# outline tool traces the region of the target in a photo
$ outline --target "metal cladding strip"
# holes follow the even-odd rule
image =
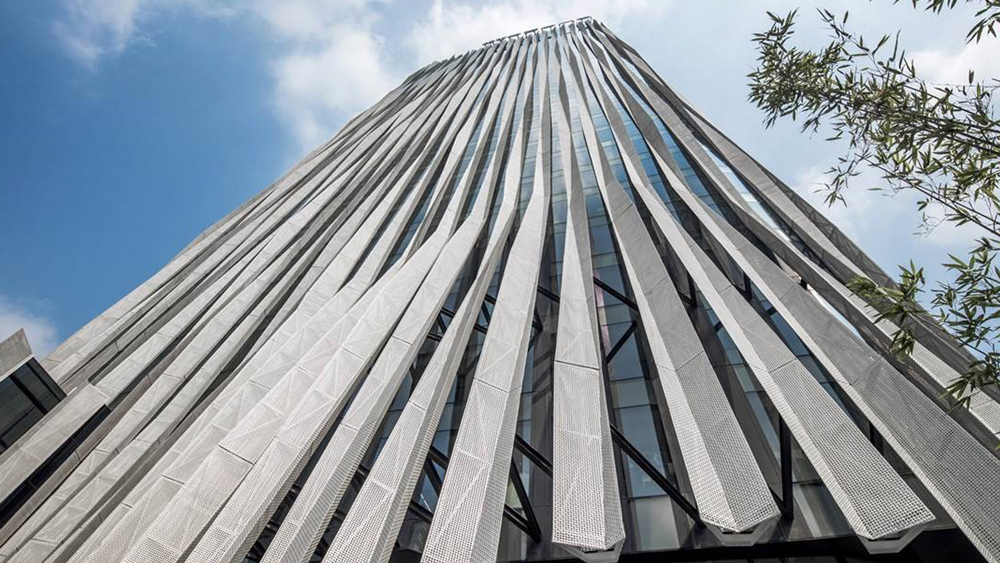
[[[184,413],[177,413],[178,409],[172,406],[169,410],[164,413],[165,414],[169,412],[175,419]],[[196,399],[196,397],[192,397],[190,393],[187,393],[189,401]],[[137,443],[141,444],[143,443],[141,440]],[[146,429],[151,431],[151,428]],[[134,447],[137,444],[133,444]],[[133,461],[135,460],[130,460]]]
[[[389,559],[432,440],[463,356],[462,351],[468,340],[479,314],[479,308],[488,290],[511,230],[518,199],[524,141],[528,126],[525,112],[512,145],[504,179],[505,185],[495,227],[492,232],[477,275],[415,389],[327,552],[326,558],[345,563],[385,563]],[[264,563],[302,563],[312,554],[319,537],[307,546],[283,547],[282,538],[297,509],[296,503],[264,556]],[[521,87],[526,101],[530,92],[533,72],[528,71]],[[492,185],[498,170],[493,168],[488,175],[487,185]]]
[[[877,321],[878,313],[832,275],[807,257],[782,234],[770,227],[763,218],[746,206],[742,199],[723,178],[723,173],[710,158],[703,158],[694,151],[690,151],[700,166],[745,225],[787,263],[829,303],[859,330],[866,339],[884,353],[891,353],[891,336],[898,327],[888,320]],[[907,362],[940,386],[934,393],[939,393],[961,374],[923,343],[933,343],[925,338],[917,342]],[[621,68],[640,89],[669,127],[673,125],[679,129],[678,138],[682,145],[699,144],[692,137],[671,107],[658,98],[640,78],[630,74],[629,69]],[[969,411],[993,434],[1000,432],[1000,403],[985,393],[974,393]],[[635,117],[637,126],[648,132],[645,137],[654,142],[661,141],[655,125],[648,121],[645,111],[635,103],[632,95],[616,81],[616,91]],[[602,62],[606,76],[614,77],[599,50],[594,52]],[[724,161],[721,166],[729,166]]]
[[[446,244],[386,344],[357,393],[356,397],[296,501],[295,505],[308,514],[302,523],[306,526],[305,533],[321,536],[343,492],[354,473],[398,387],[421,347],[427,331],[436,318],[444,301],[482,229],[491,198],[488,192],[478,198],[472,216]],[[244,503],[237,501],[231,504],[239,509],[223,510],[211,525],[188,559],[194,561],[241,561],[272,512],[264,507],[274,501],[265,497],[261,503],[248,512]],[[451,226],[458,215],[470,182],[466,180],[463,191],[452,199],[441,222],[436,239],[451,233]],[[289,443],[297,437],[290,435],[283,438]],[[494,101],[499,102],[500,91],[496,91]],[[292,426],[297,433],[303,430],[298,426]],[[316,517],[325,521],[317,524]],[[470,181],[473,173],[467,172]]]
[[[31,431],[23,436],[5,453],[0,464],[0,498],[7,498],[19,486],[75,432],[88,420],[119,393],[121,389],[89,384],[78,388],[38,422]],[[139,351],[137,359],[130,359],[129,368],[141,369],[156,356],[156,346],[170,341],[166,336],[158,335],[149,341],[149,345]],[[234,270],[218,281],[220,286],[224,286],[238,271]],[[140,385],[149,385],[150,381],[144,378]],[[204,303],[199,301],[195,306],[200,306]]]
[[[330,267],[326,267],[321,275],[317,275],[315,282],[305,278],[279,312],[286,318],[264,338],[257,342],[247,356],[247,361],[237,369],[243,369],[251,364],[257,368],[278,349],[285,340],[295,334],[340,285],[342,281],[333,283],[327,278],[334,276]],[[461,95],[440,95],[441,102],[431,113],[427,122],[436,124],[433,130],[423,135],[422,140],[411,143],[403,157],[399,159],[400,163],[414,162],[395,182],[401,187],[409,186],[411,181],[418,181],[429,175],[426,169],[420,175],[419,156],[424,147],[435,138],[440,138],[444,135],[447,119],[452,115],[462,96],[473,83],[467,80]],[[342,245],[334,242],[322,251],[332,261],[339,255]],[[413,212],[412,207],[419,203],[418,197],[397,212],[406,218]],[[451,85],[462,84],[463,74],[456,72]],[[373,226],[371,235],[366,238],[357,252],[358,257],[375,232]],[[390,228],[381,237],[395,238]],[[380,271],[384,261],[374,268],[375,272]],[[416,190],[426,189],[426,183],[422,183]],[[386,179],[382,185],[392,183]],[[300,292],[306,294],[299,299]]]
[[[461,424],[423,553],[423,561],[443,563],[471,562],[482,563],[496,561],[502,520],[502,510],[507,488],[511,456],[516,427],[523,373],[530,337],[532,316],[549,211],[549,101],[544,43],[538,66],[538,91],[544,93],[537,160],[542,164],[542,173],[534,175],[532,194],[507,260],[492,317],[466,404]]]
[[[340,286],[341,281],[331,286],[329,281],[323,282],[323,278],[331,275],[328,266],[339,252],[342,245],[325,247],[314,266],[293,289],[291,293],[261,337],[255,342],[247,353],[243,364],[236,369],[241,370],[249,361],[257,361],[257,365],[272,354],[286,339],[294,334],[329,298],[330,293]],[[414,160],[420,149],[426,145],[427,139],[442,128],[441,117],[443,112],[449,109],[447,116],[455,104],[448,96],[441,95],[436,98],[436,108],[428,108],[430,118],[421,124],[420,139],[407,145],[405,153],[399,159],[387,159],[391,173],[370,177],[366,180],[374,192],[384,192],[386,187],[395,183],[410,187],[410,182],[418,173],[427,174]],[[398,212],[407,216],[420,200],[414,197]],[[373,275],[381,270],[384,261],[376,263],[365,261]],[[321,292],[313,291],[314,284],[327,288]],[[379,255],[380,242],[370,252]],[[383,236],[394,239],[391,228]],[[417,190],[424,190],[428,186],[424,182]],[[359,271],[351,276],[355,278],[363,274]],[[435,125],[433,132],[427,124]],[[453,80],[460,80],[461,76],[457,75]]]
[[[303,208],[301,212],[281,225],[264,248],[250,259],[250,264],[244,269],[229,268],[211,287],[185,306],[174,318],[182,324],[195,323],[205,319],[206,308],[221,307],[220,294],[234,289],[236,280],[250,278],[276,256],[279,249],[274,247],[288,245],[294,232],[300,230],[313,215],[321,210],[319,200],[315,200]],[[37,431],[25,436],[0,459],[0,498],[6,498],[78,428],[59,423],[61,419],[57,413],[64,409],[55,409],[35,428],[49,428],[47,432]],[[129,388],[140,374],[175,340],[177,334],[169,323],[152,335],[133,353],[107,375],[96,382],[95,387],[106,396],[105,402],[110,402]],[[252,283],[262,289],[266,286],[259,278]],[[190,363],[197,361],[198,354],[190,355]],[[96,408],[82,420],[88,420],[93,413],[98,412]],[[217,325],[216,332],[223,331]],[[244,262],[250,255],[242,257]]]
[[[453,196],[448,186],[458,169],[465,152],[478,123],[485,118],[482,108],[475,105],[476,97],[467,97],[462,103],[468,114],[449,150],[438,155],[436,161],[445,160],[439,180],[444,185],[444,189],[438,190],[429,205],[425,216],[432,219],[442,207],[448,205]],[[472,91],[480,91],[479,95],[484,96],[496,88],[501,69],[504,65],[497,63],[504,55],[505,49],[493,48],[486,67],[490,72],[484,72],[477,82],[479,86]],[[412,245],[424,239],[432,226],[432,221],[425,220],[419,226],[412,239]],[[473,168],[470,164],[465,170]],[[457,215],[451,220],[457,220]]]
[[[301,334],[291,340],[292,349],[281,350],[270,366],[265,366],[261,377],[253,377],[249,387],[243,384],[230,386],[240,391],[228,400],[223,394],[211,405],[205,415],[210,420],[216,418],[221,411],[222,419],[200,425],[199,436],[174,463],[173,476],[177,480],[180,468],[186,466],[193,470],[205,455],[218,441],[275,383],[275,377],[283,376],[300,356],[307,351],[328,329],[329,323],[335,321],[345,314],[348,308],[367,287],[371,279],[364,273],[378,270],[368,264],[383,264],[387,248],[382,244],[394,241],[406,210],[412,205],[404,205],[404,209],[399,213],[384,234],[383,240],[369,254],[365,264],[354,276],[349,287],[343,289],[304,329]],[[359,243],[350,254],[358,254],[367,242],[367,238],[358,238]],[[353,268],[353,263],[341,263],[344,275]],[[134,518],[127,517],[122,520],[124,526],[132,526]],[[185,446],[186,442],[175,444],[175,450]],[[341,332],[335,332],[332,340],[337,341]],[[417,197],[415,190],[410,197],[411,202]],[[118,531],[107,531],[112,536],[119,535]],[[89,542],[92,549],[97,547],[97,542]],[[221,406],[232,402],[232,406]]]
[[[434,130],[429,133],[424,133],[421,141],[409,143],[405,153],[398,161],[394,159],[386,159],[387,162],[397,162],[396,169],[402,168],[397,164],[410,162],[422,147],[431,139],[441,135],[457,105],[473,82],[467,81],[465,86],[459,89],[457,95],[448,94],[439,96],[437,108],[432,111],[426,123],[436,123]],[[282,326],[280,331],[275,332],[264,347],[275,347],[295,331],[289,327],[296,327],[296,318],[289,318],[290,325]],[[419,179],[416,175],[419,167],[414,163],[396,182],[408,185],[415,177],[422,182],[416,189],[419,191],[427,188],[428,183],[425,179],[426,171]],[[270,351],[259,351],[256,346],[251,352],[249,361],[253,361],[259,363],[270,356]],[[310,298],[315,302],[321,301],[329,295],[316,296],[311,290],[301,304],[310,306]],[[462,83],[463,73],[457,73],[446,82],[447,87],[453,87]],[[299,303],[289,303],[285,306],[294,309],[293,316],[298,317],[301,307]],[[409,206],[399,212],[406,216],[413,211]],[[385,180],[374,184],[379,187],[392,182]],[[426,130],[426,125],[421,127]],[[329,252],[328,248],[323,252]],[[361,253],[362,248],[357,251]],[[330,271],[328,267],[326,272]]]
[[[110,401],[122,390],[126,389],[151,360],[155,358],[174,341],[176,335],[174,325],[186,324],[201,314],[210,297],[214,299],[215,292],[208,290],[200,295],[186,307],[168,324],[148,339],[131,355],[97,383],[98,387],[105,391]],[[265,265],[267,261],[272,260],[281,249],[275,247],[287,247],[293,244],[293,232],[303,229],[312,217],[321,211],[324,200],[314,199],[299,210],[294,216],[282,223],[261,251],[253,258],[247,272],[252,273]],[[64,441],[45,434],[49,441],[45,444],[39,444],[28,441],[10,451],[0,463],[0,494],[5,489],[13,490],[20,482],[40,461],[33,461],[28,453],[40,448],[53,450]],[[188,354],[188,363],[193,363],[203,350],[211,347],[206,344],[200,348],[194,345],[193,352]],[[57,424],[54,429],[68,437],[76,429]],[[225,280],[235,269],[231,268],[212,286],[217,288],[228,287],[217,282]],[[253,282],[253,287],[263,290],[267,285],[259,278]],[[332,195],[340,190],[326,190]],[[243,303],[250,301],[244,298]]]
[[[350,409],[323,454],[270,545],[267,554],[268,560],[307,561],[324,533],[349,481],[355,472],[408,367],[419,350],[427,330],[436,317],[446,297],[486,223],[492,192],[501,157],[495,153],[489,168],[487,189],[479,195],[470,216],[445,248],[428,277],[436,283],[422,288],[397,328],[390,342],[401,341],[410,346],[402,360],[386,355],[380,356],[372,370],[372,374],[385,373],[389,376],[371,377],[365,381]],[[448,210],[449,217],[441,221],[442,227],[459,213],[463,198],[453,198]],[[509,122],[514,104],[510,103],[501,120]],[[468,186],[474,174],[469,167],[462,183]],[[516,90],[516,82],[508,81],[506,97]],[[492,101],[499,107],[501,90],[496,90]],[[247,545],[235,554],[241,557]],[[420,326],[414,334],[413,325]],[[255,539],[256,535],[251,533],[249,540]]]
[[[272,544],[275,550],[290,542],[318,543],[343,493],[354,474],[401,382],[423,343],[423,339],[437,315],[482,228],[484,220],[480,218],[465,223],[445,247],[389,340],[376,360],[369,376],[362,384],[354,400],[296,500]],[[246,519],[240,512],[221,513],[190,557],[195,561],[240,561],[270,515],[270,511],[264,511],[255,519]]]
[[[458,146],[466,147],[476,121],[474,102],[478,94],[486,92],[490,84],[496,78],[495,71],[491,72],[485,70],[493,67],[480,65],[476,70],[475,78],[470,77],[464,81],[466,85],[450,99],[448,108],[449,114],[454,113],[454,117],[438,125],[447,127],[447,131],[442,138],[436,153],[426,157],[430,159],[426,168],[427,172],[419,179],[418,189],[423,190],[434,182],[437,186],[427,207],[431,210],[437,209],[448,197],[447,181],[454,174],[459,162],[451,157],[451,147]],[[429,219],[434,214],[429,211],[423,214],[423,218],[403,255],[410,256],[424,239],[423,235],[429,228]],[[501,53],[494,52],[487,55],[492,63]],[[440,174],[435,174],[430,171],[440,169]],[[413,217],[414,222],[419,218]]]
[[[825,232],[821,231],[815,221],[807,219],[801,210],[793,209],[786,194],[781,194],[777,187],[761,169],[747,156],[733,146],[733,150],[726,150],[722,153],[741,170],[752,172],[751,177],[753,182],[764,194],[774,210],[787,222],[795,226],[798,233],[807,240],[824,261],[829,263],[848,279],[854,274],[861,273],[862,269],[849,258],[841,252],[840,245],[829,236],[835,233],[841,240],[846,238],[831,224],[827,223]],[[597,24],[598,29],[606,36],[614,41],[620,52],[645,75],[643,81],[655,84],[662,92],[684,106],[678,95],[663,82],[641,57],[620,45],[617,37],[604,26]],[[879,273],[872,273],[882,279],[890,279],[865,255],[864,266],[876,268]],[[864,257],[863,252],[852,244],[852,252]],[[698,154],[698,149],[692,146],[685,146],[694,154]],[[812,214],[818,215],[815,210],[810,207]]]
[[[124,558],[94,551],[88,559],[140,561],[156,560],[173,561],[185,555],[257,462],[269,473],[270,463],[295,457],[292,445],[274,439],[286,419],[291,415],[297,418],[333,402],[335,407],[341,407],[349,395],[354,379],[366,365],[366,359],[338,346],[325,348],[322,340],[312,351],[297,362],[290,377],[286,377],[266,394],[222,441],[218,447],[214,447],[190,474],[179,491],[159,511],[159,515],[135,538]],[[357,304],[338,324],[354,328],[344,345],[361,340],[363,344],[381,344],[377,331],[374,339],[360,339],[373,323],[376,327],[396,321],[390,309],[394,305],[386,287],[405,292],[413,281],[415,267],[402,268],[376,297]],[[212,494],[206,494],[202,487],[211,480]],[[242,500],[249,500],[249,492],[244,491]],[[418,264],[419,253],[409,265]],[[171,473],[162,478],[171,481]],[[366,311],[358,310],[365,305]]]
[[[714,217],[697,197],[688,204],[698,211],[701,220],[800,337],[820,363],[837,381],[843,390],[920,480],[989,562],[1000,562],[1000,524],[994,516],[1000,512],[1000,499],[984,491],[993,490],[1000,479],[1000,461],[961,426],[852,332],[836,317],[749,242],[743,241],[731,226]]]
[[[447,205],[435,229],[450,232],[455,231],[466,199],[472,196],[473,183],[480,163],[485,160],[485,154],[490,145],[490,134],[497,119],[504,123],[509,123],[515,103],[509,103],[504,109],[503,115],[499,115],[501,106],[512,89],[516,93],[516,84],[511,79],[517,68],[512,56],[513,49],[504,49],[498,55],[498,59],[507,59],[502,63],[498,62],[494,66],[494,71],[490,73],[491,85],[490,97],[484,102],[486,107],[479,117],[484,134],[479,135],[475,145],[473,155],[460,177],[456,179],[458,190],[446,201]],[[490,208],[492,197],[479,195],[469,218],[484,221]],[[494,151],[492,159],[487,165],[491,170],[499,166],[498,155],[503,151]],[[486,194],[492,194],[494,185],[486,185]],[[425,220],[421,226],[429,225],[431,221]],[[452,150],[452,155],[462,152]],[[419,233],[414,238],[418,238]]]
[[[338,163],[336,162],[341,162],[343,160],[342,157],[340,161],[335,161],[334,164]],[[352,146],[352,150],[356,148],[353,144]],[[380,159],[375,159],[375,161],[378,161]],[[349,154],[346,156],[350,156]],[[381,143],[384,144],[386,143]]]
[[[856,533],[870,540],[890,536],[932,520],[933,515],[880,454],[847,414],[822,387],[746,300],[681,227],[654,189],[639,162],[639,158],[620,115],[612,104],[609,93],[602,87],[599,91],[604,113],[608,115],[616,142],[623,150],[623,162],[639,193],[667,241],[714,311],[821,477]],[[680,178],[658,157],[666,181],[678,190],[686,189]],[[668,152],[658,135],[648,135],[655,158]],[[605,84],[586,63],[592,84]],[[628,101],[628,93],[616,88],[619,98]],[[640,123],[650,129],[653,123]],[[604,77],[614,79],[605,72]]]
[[[138,461],[138,456],[156,441],[155,436],[172,428],[172,422],[181,418],[207,385],[215,378],[218,371],[272,305],[274,296],[253,305],[255,310],[244,312],[223,310],[210,318],[208,331],[199,334],[200,340],[196,346],[185,348],[161,376],[146,390],[135,404],[119,408],[125,415],[84,459],[71,475],[3,548],[8,555],[36,530],[37,526],[55,514],[55,519],[37,536],[44,545],[54,546],[101,498],[103,493],[124,476],[124,470]],[[239,309],[252,297],[247,292],[234,297]],[[143,426],[143,439],[128,443]],[[71,499],[71,495],[85,485],[85,493]],[[157,419],[152,424],[146,425],[156,412]],[[221,339],[214,349],[211,339]],[[196,374],[189,370],[201,363]],[[289,284],[297,276],[289,276]],[[63,506],[67,500],[73,500],[69,505]],[[121,456],[112,458],[121,451]]]
[[[724,220],[711,211],[702,200],[682,189],[678,192],[712,238],[719,243],[785,319],[821,364],[837,381],[844,392],[862,412],[986,558],[994,563],[1000,561],[1000,523],[994,516],[1000,512],[1000,502],[995,495],[987,494],[1000,480],[1000,461],[875,351],[869,347],[826,308]]]
[[[598,37],[608,49],[613,49],[608,43],[608,37],[644,76],[639,78],[628,72],[633,80],[650,100],[668,127],[675,131],[681,144],[685,146],[739,215],[756,215],[746,209],[742,198],[734,194],[731,184],[717,171],[712,159],[699,141],[693,138],[688,128],[696,130],[716,148],[726,166],[739,171],[749,182],[740,181],[765,202],[810,245],[810,249],[839,275],[838,284],[857,275],[866,275],[884,285],[895,286],[895,281],[884,273],[871,259],[824,217],[723,135],[701,115],[669,88],[641,58],[621,43],[613,33],[602,27],[605,37]],[[963,371],[972,359],[968,351],[962,348],[928,315],[922,315],[922,321],[911,325],[923,350],[917,350],[914,356],[916,367],[942,385],[946,385],[952,381],[951,371]],[[992,400],[980,397],[976,402],[978,418],[993,431],[1000,430],[997,412],[1000,406],[992,404],[1000,399],[1000,392],[995,388],[986,388]],[[888,324],[865,334],[866,338],[873,338],[885,353],[893,327]],[[760,238],[772,238],[773,234],[761,234],[769,228],[754,217],[746,223]],[[780,236],[779,245],[773,248],[783,259],[790,260],[786,255],[797,250]],[[648,93],[651,86],[658,87],[667,99],[678,106],[685,115],[683,120],[675,112],[674,108],[657,95]],[[936,371],[944,361],[952,368],[946,372]],[[858,320],[838,310],[856,324]],[[875,315],[867,310],[868,319],[874,319]]]
[[[693,241],[688,240],[689,248],[694,251],[705,272],[697,277],[710,279],[713,290],[703,292],[797,441],[857,534],[871,540],[895,535],[935,519],[933,514],[875,448],[845,411],[826,391],[769,327],[742,295]],[[706,280],[695,279],[700,288],[709,287]]]
[[[697,334],[635,206],[614,177],[589,115],[584,116],[582,110],[589,107],[575,54],[567,46],[583,128],[592,158],[599,164],[595,169],[599,187],[626,266],[677,436],[701,518],[724,531],[744,532],[778,516],[778,510]]]
[[[231,385],[233,392],[220,395],[199,418],[202,422],[188,430],[197,437],[179,441],[174,445],[172,463],[160,464],[149,472],[159,475],[169,470],[168,478],[151,486],[151,490],[139,496],[134,494],[124,500],[119,508],[126,511],[135,506],[148,494],[154,494],[165,483],[184,482],[204,458],[225,434],[247,415],[248,411],[294,367],[295,363],[323,336],[321,343],[327,346],[336,345],[350,326],[340,321],[367,287],[356,275],[350,285],[341,289],[299,334],[289,340],[284,348],[259,371],[250,371]],[[122,545],[114,540],[123,533],[137,534],[135,514],[130,514],[121,520],[123,529],[103,529],[94,536],[107,536],[107,541],[91,542],[89,547],[80,553],[81,558],[101,546],[101,560],[114,560],[122,555],[108,552]],[[353,263],[339,263],[345,274],[353,268]],[[379,261],[379,252],[372,252],[367,260]],[[391,278],[392,268],[383,278],[380,284]],[[385,235],[390,238],[394,230],[390,227]],[[333,328],[329,328],[330,322],[337,323]],[[377,284],[373,291],[381,287]]]
[[[233,349],[242,344],[249,332],[257,325],[253,322],[266,310],[267,302],[262,301],[235,333],[227,335],[220,348],[213,351],[210,359],[198,368],[198,373],[186,377],[183,373],[171,373],[189,348],[174,362],[112,431],[81,463],[76,470],[0,550],[0,555],[8,555],[20,546],[37,531],[36,540],[46,546],[55,547],[78,526],[119,482],[147,450],[152,447],[184,417],[230,356]],[[330,243],[340,248],[344,239],[352,235],[357,225],[375,202],[375,198],[367,198],[358,213],[353,214],[346,225]],[[381,202],[379,211],[365,222],[369,227],[364,235],[365,243],[402,191],[401,183],[394,190],[392,195]],[[333,269],[343,272],[339,281],[324,279],[312,288],[318,291],[331,282],[339,287],[351,266]],[[222,322],[224,326],[232,326],[237,316],[221,312],[211,322]],[[161,403],[169,399],[169,405],[163,410],[149,402]],[[175,397],[172,388],[189,381]],[[142,432],[133,442],[125,432],[134,432]],[[362,249],[358,244],[359,250],[348,255],[356,260]],[[152,424],[144,424],[155,412],[156,418]],[[85,494],[76,495],[77,490],[86,485]],[[43,548],[31,548],[31,554],[39,553]],[[123,453],[112,461],[107,461],[118,452]],[[206,345],[200,342],[200,351]],[[300,306],[297,311],[308,310]],[[44,523],[43,530],[37,528]]]
[[[390,337],[390,331],[424,279],[431,264],[438,255],[448,234],[439,230],[374,300],[312,387],[290,415],[279,420],[280,426],[273,438],[242,434],[239,427],[220,443],[220,447],[255,463],[239,486],[225,503],[186,559],[190,561],[227,561],[244,557],[239,553],[245,540],[247,548],[256,537],[246,537],[262,527],[339,413],[354,389],[376,357],[383,354],[387,361],[406,355],[406,342]],[[160,536],[166,539],[176,535],[172,529]],[[379,379],[384,375],[373,371],[367,377]],[[181,555],[186,551],[186,546],[180,545]]]
[[[553,390],[553,542],[586,550],[608,550],[624,541],[625,535],[604,382],[603,364],[596,312],[594,279],[586,204],[570,129],[566,86],[560,73],[559,96],[554,122],[566,177],[567,215],[556,341]]]
[[[256,510],[262,512],[270,505],[316,444],[317,438],[332,422],[349,397],[350,393],[383,342],[443,245],[444,235],[433,238],[401,268],[362,312],[354,307],[345,319],[356,324],[339,346],[302,358],[293,369],[311,376],[286,378],[265,397],[212,451],[125,555],[124,561],[144,562],[151,560],[176,561],[187,556],[211,521],[233,511],[245,514],[256,504]],[[209,479],[213,484],[213,492],[207,495],[202,488]]]
[[[291,171],[268,192],[269,201],[261,205],[261,209],[254,211],[249,221],[242,221],[225,232],[218,242],[208,238],[181,255],[192,255],[184,265],[176,261],[155,276],[154,280],[164,277],[171,278],[171,283],[158,288],[144,303],[138,304],[127,314],[117,319],[113,325],[104,329],[102,337],[93,339],[58,366],[52,377],[64,382],[80,366],[100,349],[112,346],[112,353],[123,347],[122,343],[112,342],[121,336],[121,332],[136,322],[130,318],[133,314],[147,315],[150,307],[165,299],[168,294],[176,294],[193,283],[198,283],[202,276],[199,272],[204,272],[231,253],[236,245],[231,242],[232,237],[241,233],[244,240],[249,240],[246,233],[261,232],[268,233],[267,229],[255,228],[254,223],[276,215],[274,205],[283,201],[288,202],[288,195],[299,190],[301,181],[323,165],[309,161],[308,165]],[[209,243],[213,245],[203,252],[199,250]],[[210,258],[212,263],[201,265],[205,258]],[[190,271],[192,265],[199,266],[197,270]],[[171,305],[171,300],[166,300],[167,305]]]
[[[226,357],[216,356],[209,360],[188,384],[177,390],[170,390],[174,377],[160,377],[143,397],[161,399],[173,392],[172,399],[134,439],[109,451],[104,443],[122,428],[121,422],[104,441],[88,454],[74,471],[18,531],[3,549],[8,552],[8,546],[16,551],[9,561],[16,562],[34,563],[50,553],[77,530],[81,524],[118,485],[141,460],[142,456],[156,444],[158,438],[185,416],[190,406],[198,397]],[[242,338],[253,328],[254,320],[260,316],[260,311],[255,311],[237,328],[236,339]],[[141,401],[137,406],[129,410],[122,422],[128,422],[130,428],[135,419],[147,413]],[[266,303],[261,303],[260,309],[266,308]]]
[[[325,163],[319,166],[315,166],[309,170],[309,174],[315,174],[317,170],[323,168],[333,170],[348,157],[352,154],[357,154],[359,150],[366,150],[374,140],[382,138],[378,135],[372,134],[366,136],[364,142],[350,147],[350,151],[341,155],[336,159],[332,160],[332,165],[329,157],[325,159]],[[300,171],[289,178],[296,181],[306,175],[306,171]],[[375,131],[384,130],[385,126],[391,125],[391,121],[379,124],[381,129]],[[200,277],[196,275],[187,277],[196,282]],[[289,209],[295,208],[293,204]],[[120,343],[117,348],[122,348]],[[377,162],[381,159],[373,159]],[[259,228],[257,230],[267,230]],[[169,301],[165,304],[170,305]]]
[[[416,204],[421,193],[413,189],[352,277],[350,283],[344,287],[339,287],[356,266],[378,225],[375,221],[367,223],[365,231],[359,232],[335,261],[335,272],[330,281],[330,288],[337,287],[337,293],[327,299],[321,310],[305,323],[303,327],[290,336],[285,345],[263,363],[248,366],[240,380],[250,382],[255,387],[266,390],[274,386],[274,377],[284,375],[300,357],[316,344],[347,311],[352,304],[368,289],[387,258],[390,248],[404,226],[406,217]],[[215,402],[218,406],[217,410],[225,410],[226,401],[240,390],[242,386],[230,386]],[[249,399],[245,394],[235,399],[244,404]],[[399,183],[396,189],[404,187],[405,183]],[[185,454],[183,459],[190,460],[190,455]]]
[[[81,547],[75,559],[90,562],[121,562],[125,552],[148,527],[181,487],[196,475],[204,461],[218,448],[218,444],[237,424],[256,412],[257,404],[268,395],[294,388],[301,391],[309,386],[316,377],[309,372],[296,368],[296,362],[311,358],[307,349],[303,354],[296,354],[290,366],[281,366],[274,371],[258,374],[250,385],[245,385],[216,413],[205,412],[207,416],[199,417],[199,424],[192,427],[158,463],[124,500],[114,508],[108,521],[97,530],[87,544]],[[360,311],[366,309],[378,293],[392,278],[393,271],[385,276],[367,293],[358,300],[357,294],[341,291],[335,298],[341,306],[337,324],[312,348],[320,351],[334,348],[356,323],[358,315],[350,316],[351,304]]]

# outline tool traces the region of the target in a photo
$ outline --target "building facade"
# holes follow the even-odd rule
[[[841,232],[662,81],[637,53],[599,22],[586,18],[503,38],[418,71],[261,193],[208,229],[156,274],[38,363],[19,339],[0,347],[4,417],[0,446],[0,562],[278,562],[709,561],[1000,561],[1000,408],[995,390],[976,394],[969,409],[955,409],[942,391],[971,357],[928,318],[914,325],[918,342],[908,358],[889,352],[893,327],[845,287],[857,275],[890,284],[892,280]]]

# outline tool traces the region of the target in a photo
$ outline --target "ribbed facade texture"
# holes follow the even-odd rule
[[[417,72],[268,188],[206,231],[156,274],[39,362],[26,353],[22,335],[0,347],[4,433],[0,438],[0,560],[8,563],[331,562],[658,561],[1000,561],[1000,461],[995,450],[1000,408],[991,394],[975,394],[970,409],[952,409],[942,388],[964,370],[971,357],[932,322],[919,323],[914,354],[900,358],[889,351],[893,327],[846,288],[856,275],[891,284],[890,278],[821,214],[748,155],[660,79],[638,54],[598,21],[586,18],[500,39]]]

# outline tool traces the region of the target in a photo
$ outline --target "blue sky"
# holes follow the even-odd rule
[[[585,15],[599,17],[646,57],[662,76],[767,166],[809,198],[838,153],[837,146],[801,136],[792,124],[765,131],[759,113],[746,102],[745,76],[755,61],[749,37],[768,26],[764,10],[780,12],[802,7],[800,40],[814,45],[823,40],[811,2],[735,0],[518,0],[475,2],[471,0],[54,0],[47,2],[0,2],[0,339],[23,325],[40,356],[156,271],[208,225],[270,183],[304,153],[333,134],[348,117],[367,107],[416,68],[499,36]],[[889,2],[830,2],[817,3],[837,11],[850,8],[853,27],[874,36],[902,28],[904,42],[928,80],[960,83],[971,66],[979,77],[1000,76],[997,42],[968,47],[962,40],[973,16],[968,8],[935,17]],[[919,221],[910,199],[891,199],[858,188],[848,194],[849,206],[826,211],[887,269],[910,257],[929,266],[970,245],[972,231],[940,228],[928,236],[914,236]]]

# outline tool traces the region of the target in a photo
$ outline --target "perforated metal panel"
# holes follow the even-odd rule
[[[553,368],[553,541],[584,551],[607,551],[622,543],[625,538],[611,435],[596,312],[594,279],[586,204],[582,190],[569,123],[568,100],[558,100],[553,115],[566,180],[567,206],[566,233],[563,257],[555,364]],[[561,91],[566,91],[560,74]]]
[[[520,390],[529,337],[549,201],[548,175],[536,173],[531,197],[508,257],[493,313],[469,395],[423,555],[424,561],[444,563],[471,561],[480,562],[495,562],[520,397]],[[539,154],[546,154],[547,123],[547,103],[543,102],[541,137],[538,147]],[[547,92],[545,67],[539,62],[541,70],[536,77],[539,92]],[[542,171],[548,171],[542,160]]]
[[[490,237],[477,276],[402,413],[395,427],[327,553],[326,560],[384,563],[389,559],[410,498],[421,472],[424,461],[462,357],[462,350],[477,320],[479,309],[500,259],[504,243],[511,229],[518,192],[520,161],[516,158],[508,164],[502,202],[498,213],[497,224]],[[277,545],[284,534],[284,525],[264,558],[268,562],[301,561],[312,549],[285,549]],[[521,123],[513,143],[512,154],[521,154],[526,130]],[[523,90],[531,89],[533,72],[525,72]],[[491,183],[499,173],[493,161],[487,177]],[[518,65],[525,63],[523,54]]]
[[[873,539],[894,535],[932,520],[933,516],[847,415],[783,343],[778,336],[676,221],[655,191],[638,163],[638,157],[620,118],[613,116],[611,121],[618,144],[624,149],[624,163],[631,177],[637,178],[636,189],[679,259],[736,344],[746,363],[752,370],[856,532],[863,537]],[[665,163],[666,148],[661,139],[653,137],[650,142],[670,184],[679,191],[687,188]],[[613,93],[628,102],[632,97],[622,86]],[[609,111],[609,95],[601,89],[605,111]],[[630,105],[634,115],[643,116],[641,107]],[[605,76],[615,77],[604,67]],[[687,200],[697,196],[688,192]]]
[[[603,147],[596,137],[593,122],[585,115],[581,119],[588,146],[594,159],[598,182],[613,229],[620,244],[622,257],[643,322],[644,328],[691,482],[701,519],[725,531],[745,532],[777,516],[778,511],[711,365],[638,212],[612,173]],[[581,68],[576,55],[569,50],[569,60],[574,76],[578,105],[583,109],[589,107],[588,99],[582,94]]]

